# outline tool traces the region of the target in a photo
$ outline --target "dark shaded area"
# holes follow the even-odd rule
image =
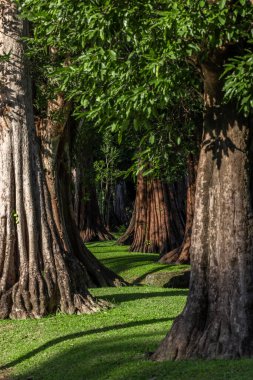
[[[213,160],[216,161],[217,167],[219,170],[221,167],[222,159],[224,156],[229,157],[229,152],[234,153],[236,150],[243,151],[237,147],[232,141],[229,137],[226,136],[226,131],[222,133],[225,135],[222,139],[220,136],[217,137],[212,134],[211,138],[203,142],[203,146],[205,146],[205,152],[212,151],[213,156]]]
[[[102,298],[114,303],[119,303],[137,300],[140,299],[145,299],[159,297],[170,297],[187,296],[188,294],[188,290],[181,290],[177,291],[173,290],[175,291],[168,291],[160,292],[148,293],[142,292],[144,293],[113,294],[114,295],[108,294],[109,295],[106,294],[99,298]]]
[[[171,279],[166,285],[163,286],[166,288],[189,288],[190,278],[190,271],[184,271],[183,273],[172,278]]]
[[[146,257],[140,254],[141,255],[132,255],[121,257],[109,258],[100,260],[102,261],[105,266],[109,266],[117,273],[118,273],[129,268],[139,267],[143,266],[148,265],[152,262],[148,261]],[[164,266],[161,265],[161,269],[164,269]],[[155,263],[156,261],[157,260],[152,261]]]

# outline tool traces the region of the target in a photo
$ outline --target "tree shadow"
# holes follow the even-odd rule
[[[146,256],[141,255],[131,255],[130,253],[130,255],[122,257],[109,258],[101,259],[104,265],[108,266],[113,270],[117,272],[117,273],[121,271],[125,271],[132,268],[139,267],[152,264],[154,263],[158,265],[159,265],[160,268],[164,268],[166,266],[165,265],[159,264],[155,260],[148,260]],[[166,267],[168,267],[168,265],[167,264]]]
[[[174,290],[172,291],[157,292],[149,293],[141,292],[137,293],[133,293],[115,294],[103,294],[105,295],[98,297],[104,299],[105,299],[113,303],[117,303],[117,304],[125,302],[132,301],[140,299],[146,299],[158,297],[173,297],[184,296],[184,297],[188,295],[188,290]]]
[[[234,127],[237,123],[240,130],[246,122],[247,124],[247,119],[237,111],[236,106],[233,107],[229,104],[223,105],[220,109],[216,107],[210,107],[207,111],[205,117],[205,121],[204,125],[207,126],[209,136],[202,144],[204,149],[207,154],[210,150],[212,153],[212,158],[215,162],[218,170],[220,170],[223,158],[238,151],[245,153],[240,147],[236,145],[234,141],[228,136],[229,126]]]
[[[85,331],[81,331],[76,333],[65,335],[51,340],[37,348],[18,358],[0,367],[0,371],[6,370],[15,366],[33,357],[54,346],[67,341],[76,339],[92,335],[98,334],[130,328],[162,322],[171,321],[175,318],[161,318],[159,319],[152,319],[141,321],[128,322],[128,323],[109,326],[97,329],[93,329]]]
[[[94,341],[93,344],[78,344],[74,347],[66,349],[62,352],[56,355],[52,354],[50,358],[18,377],[19,380],[47,380],[51,379],[58,380],[165,380],[173,379],[182,380],[194,379],[199,380],[209,380],[210,374],[215,379],[219,380],[223,379],[232,380],[253,378],[253,360],[226,360],[206,361],[202,360],[173,362],[172,361],[162,362],[152,362],[147,360],[146,352],[151,349],[154,350],[158,343],[160,336],[156,332],[155,332],[108,337],[104,336],[98,341]]]
[[[138,284],[145,279],[148,275],[153,274],[158,272],[163,271],[163,273],[167,273],[165,272],[164,271],[164,267],[162,266],[163,267],[159,267],[152,270],[140,276],[136,279],[133,282],[134,285],[137,285]]]

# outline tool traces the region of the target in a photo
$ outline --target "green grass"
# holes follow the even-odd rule
[[[98,259],[106,266],[116,273],[123,277],[127,281],[137,283],[141,282],[147,275],[152,273],[173,271],[177,272],[190,267],[187,265],[163,265],[158,263],[159,256],[158,254],[142,253],[137,253],[129,252],[129,247],[116,245],[115,241],[110,241],[108,242],[103,242],[89,243],[87,246]]]
[[[115,304],[114,308],[92,315],[70,316],[60,314],[39,320],[11,321],[0,321],[0,366],[6,366],[0,379],[39,380],[162,380],[166,379],[177,380],[209,380],[210,376],[214,380],[253,380],[253,360],[221,361],[199,361],[154,363],[146,360],[146,353],[153,352],[169,329],[175,317],[180,313],[184,306],[188,290],[159,288],[148,286],[130,286],[132,287],[114,288],[90,289],[95,296],[106,299]],[[139,275],[136,264],[132,267],[133,271]],[[119,270],[123,264],[119,262],[118,266]],[[107,253],[112,254],[111,247]],[[130,265],[126,271],[131,271]],[[115,257],[117,252],[115,247]],[[125,251],[125,255],[130,254]]]

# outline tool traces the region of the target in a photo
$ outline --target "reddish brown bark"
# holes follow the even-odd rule
[[[86,169],[86,165],[82,165],[81,169],[76,169],[75,182],[75,203],[74,207],[75,217],[80,234],[84,242],[100,241],[113,240],[114,238],[112,234],[106,229],[103,223],[99,208],[97,197],[96,188],[92,178],[86,178],[82,174]],[[92,162],[89,164],[92,165]]]
[[[162,254],[176,247],[182,239],[182,233],[184,229],[181,213],[176,213],[178,210],[178,206],[176,198],[175,190],[173,186],[169,186],[163,182],[157,179],[146,179],[140,174],[137,181],[137,188],[135,206],[135,211],[133,216],[134,220],[134,238],[130,250],[133,252],[156,252]],[[174,209],[174,214],[172,213],[172,209]]]
[[[195,200],[196,180],[196,171],[197,169],[196,160],[191,153],[188,158],[188,162],[187,191],[187,198],[186,217],[186,221],[184,237],[182,244],[178,247],[162,256],[159,262],[163,264],[186,264],[190,263],[190,255],[191,239],[192,227],[194,215]]]

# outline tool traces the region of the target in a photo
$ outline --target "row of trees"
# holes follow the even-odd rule
[[[134,160],[130,170],[137,175],[136,197],[130,226],[120,242],[131,242],[131,250],[156,251],[164,255],[163,262],[188,262],[190,254],[192,269],[189,297],[183,313],[176,319],[170,332],[153,356],[152,360],[181,359],[196,357],[231,358],[253,355],[252,310],[253,303],[252,190],[252,140],[251,125],[253,60],[252,55],[252,2],[248,0],[235,0],[121,1],[83,1],[63,0],[42,2],[34,0],[19,1],[19,10],[24,20],[29,20],[33,28],[29,33],[27,21],[21,21],[14,1],[4,0],[1,6],[0,39],[1,74],[0,215],[1,219],[0,238],[0,316],[17,318],[42,316],[59,309],[65,312],[89,312],[107,305],[92,298],[87,289],[90,285],[110,285],[123,282],[100,264],[83,245],[74,218],[87,240],[87,215],[99,214],[93,179],[94,147],[99,146],[108,132],[117,134],[118,142]],[[108,227],[110,199],[105,199],[103,214],[108,216],[102,222],[97,215],[98,238],[111,238],[104,226]],[[33,92],[28,67],[28,59],[24,54],[24,34],[33,66]],[[182,215],[186,170],[187,174],[187,216]],[[71,168],[75,175],[75,191],[69,189]],[[92,211],[80,204],[84,200],[87,193]],[[38,146],[35,134],[35,123],[40,141]],[[75,208],[70,207],[74,192]],[[100,194],[109,194],[106,187]]]

